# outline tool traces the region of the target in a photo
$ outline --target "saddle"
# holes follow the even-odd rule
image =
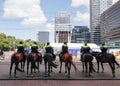
[[[17,60],[22,61],[23,57],[24,56],[20,53],[16,53],[15,56],[19,59]]]
[[[66,53],[61,56],[61,60],[64,61],[70,57],[72,57],[72,54]]]
[[[107,60],[107,53],[101,53],[98,55],[99,59],[100,60],[104,62]]]

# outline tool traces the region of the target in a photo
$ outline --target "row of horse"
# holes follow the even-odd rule
[[[25,76],[29,76],[29,65],[30,67],[30,75],[33,76],[33,70],[36,70],[37,69],[39,73],[39,64],[43,62],[41,61],[44,60],[45,68],[45,76],[50,76],[50,74],[52,71],[52,67],[57,68],[57,65],[53,62],[55,59],[56,55],[53,54],[53,55],[49,53],[45,53],[43,57],[41,53],[37,53],[39,54],[25,52],[25,54],[23,55],[20,53],[16,53],[12,54],[11,58],[11,62],[9,75],[11,76],[8,77],[11,77],[12,68],[14,63],[15,64],[14,77],[18,77],[16,75],[16,71],[24,72],[25,63],[26,61],[27,67],[27,75]],[[82,60],[83,72],[85,72],[86,75],[90,76],[92,71],[96,72],[96,71],[93,67],[93,63],[92,63],[94,56],[96,59],[98,67],[97,72],[99,72],[99,65],[101,62],[102,70],[104,71],[103,63],[108,63],[112,71],[112,76],[115,77],[115,64],[119,66],[119,65],[116,60],[114,55],[112,54],[107,54],[106,53],[105,58],[101,58],[99,55],[100,52],[94,52],[90,53],[87,53],[83,55],[83,58],[85,59]],[[79,72],[79,69],[78,69],[73,61],[73,59],[72,54],[68,53],[65,54],[61,56],[62,55],[59,55],[60,65],[60,69],[59,73],[61,73],[62,64],[64,61],[65,65],[65,71],[67,74],[68,78],[70,78],[70,74],[71,66],[72,64],[75,70],[75,72]],[[19,63],[21,63],[21,68],[19,68]],[[85,65],[85,69],[84,67]]]

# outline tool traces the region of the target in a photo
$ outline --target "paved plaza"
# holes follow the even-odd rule
[[[108,64],[104,64],[105,70],[105,72],[103,73],[94,73],[90,74],[93,76],[89,77],[85,77],[83,73],[82,72],[82,67],[81,63],[78,58],[75,57],[74,59],[75,65],[76,63],[78,70],[79,68],[79,72],[75,73],[74,69],[73,68],[72,66],[71,73],[71,77],[72,78],[68,79],[66,74],[64,72],[64,63],[63,66],[62,72],[61,74],[57,73],[59,72],[59,65],[57,69],[53,69],[53,74],[52,72],[51,77],[45,77],[44,74],[44,61],[40,66],[40,71],[39,73],[35,73],[34,76],[35,77],[26,77],[26,72],[24,73],[17,72],[18,78],[13,78],[15,77],[10,78],[8,77],[9,75],[10,60],[11,52],[7,52],[6,55],[5,59],[0,59],[0,86],[17,86],[15,85],[20,86],[69,86],[67,85],[72,86],[119,86],[120,82],[120,68],[116,69],[116,77],[114,78],[112,77],[110,68],[109,68]],[[94,65],[94,66],[96,70],[96,64],[95,60],[93,61]],[[120,64],[120,59],[118,58],[117,59],[117,60]],[[57,59],[56,63],[59,64],[59,62]]]
[[[30,79],[47,80],[45,79],[50,80],[67,80],[65,79],[71,80],[69,79],[74,80],[92,80],[90,79],[97,80],[104,80],[102,79],[107,80],[107,79],[112,80],[119,80],[120,78],[120,68],[116,69],[116,77],[112,77],[111,69],[110,68],[108,64],[106,62],[104,65],[105,70],[104,73],[100,72],[101,73],[93,72],[90,77],[86,77],[84,73],[82,71],[82,65],[80,61],[78,60],[81,58],[74,57],[73,61],[74,61],[76,65],[79,70],[79,72],[75,72],[73,66],[71,69],[71,77],[69,78],[67,78],[67,74],[65,74],[64,65],[64,64],[63,62],[62,73],[59,73],[60,66],[57,67],[59,68],[54,69],[56,68],[53,68],[53,72],[52,72],[50,77],[45,77],[44,70],[45,72],[44,64],[44,60],[40,66],[40,72],[38,72],[34,73],[34,76],[32,77],[26,77],[26,70],[24,73],[22,72],[17,72],[17,74],[18,78],[14,78],[13,75],[14,67],[13,65],[12,73],[12,77],[10,78],[9,77],[9,73],[10,61],[10,57],[12,53],[13,52],[8,52],[6,53],[5,54],[5,58],[4,60],[0,60],[0,77],[1,81],[3,79],[23,79],[27,80],[26,79],[30,80],[28,79],[32,80]],[[95,60],[93,60],[94,67],[97,71],[97,65]],[[56,64],[60,65],[59,63],[59,59],[57,59],[56,62]],[[119,58],[115,59],[120,63],[120,59]],[[26,69],[26,65],[25,68]]]

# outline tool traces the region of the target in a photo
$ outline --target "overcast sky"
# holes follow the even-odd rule
[[[71,19],[71,23],[73,26],[76,25],[88,26],[89,28],[89,0],[0,0],[0,32],[4,32],[7,35],[15,36],[17,38],[26,39],[30,39],[35,40],[37,39],[36,35],[38,31],[49,31],[50,33],[50,42],[53,42],[54,38],[54,18],[57,13],[57,12],[61,11],[65,11],[70,13]],[[119,0],[113,0],[113,4],[114,3]]]

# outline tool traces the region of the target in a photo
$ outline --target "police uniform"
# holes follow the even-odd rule
[[[68,53],[68,48],[67,44],[64,43],[62,46],[62,54]]]
[[[37,44],[33,43],[31,47],[31,52],[34,53],[38,53],[38,48]]]
[[[23,44],[18,44],[17,49],[17,53],[24,53],[24,48]]]

